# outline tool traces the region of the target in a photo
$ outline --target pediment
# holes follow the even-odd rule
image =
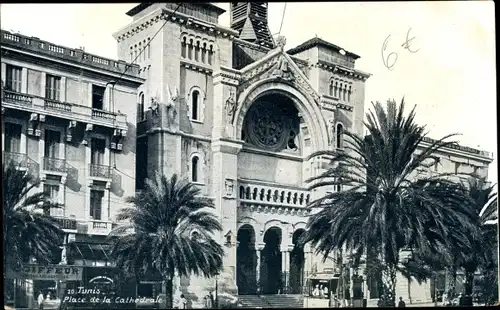
[[[313,87],[309,80],[293,59],[280,48],[277,48],[269,53],[261,59],[241,69],[240,90],[241,91],[258,81],[273,78],[280,82],[291,84],[309,95],[319,104],[320,96]]]

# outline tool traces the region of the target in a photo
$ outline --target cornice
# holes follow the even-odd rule
[[[232,40],[238,35],[237,31],[215,24],[208,23],[182,13],[176,12],[170,9],[162,8],[146,16],[127,27],[125,29],[114,34],[114,36],[118,42],[122,41],[127,38],[131,37],[145,29],[156,24],[157,23],[162,20],[168,20],[183,25],[183,26],[207,33],[214,36],[220,36]]]
[[[213,70],[212,68],[196,63],[190,61],[186,59],[181,59],[180,62],[181,67],[184,67],[191,70],[204,73],[209,75],[212,74]]]
[[[318,61],[315,65],[316,67],[335,73],[354,78],[360,80],[365,81],[372,75],[370,74],[357,69],[353,69],[349,68],[323,60],[318,60]]]

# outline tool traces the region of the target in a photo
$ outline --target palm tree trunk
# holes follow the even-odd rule
[[[381,300],[380,305],[382,307],[395,307],[395,303],[396,279],[396,270],[395,266],[387,265],[382,271],[382,278],[381,276],[382,284],[382,293],[380,297]]]
[[[166,297],[166,307],[169,308],[173,308],[173,301],[174,303],[173,296],[173,275],[168,275],[165,277]]]
[[[466,271],[465,274],[465,287],[464,285],[465,295],[467,296],[471,296],[473,291],[473,284],[474,276],[474,272]]]
[[[456,283],[457,273],[456,269],[452,266],[451,266],[447,268],[446,277],[447,285],[448,289],[446,293],[447,293],[447,297],[450,302],[455,298],[456,292]]]

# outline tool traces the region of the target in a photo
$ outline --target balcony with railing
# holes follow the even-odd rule
[[[87,233],[93,235],[107,235],[111,232],[112,228],[112,222],[99,220],[90,219],[88,222],[88,229]]]
[[[89,175],[91,178],[106,179],[110,179],[111,177],[111,167],[107,165],[95,164],[91,163],[89,166]]]
[[[11,162],[20,169],[22,170],[26,170],[34,176],[38,176],[39,171],[39,167],[38,163],[29,157],[25,154],[13,152],[3,152],[2,155],[2,159],[3,163],[7,164],[7,163]]]
[[[43,110],[45,115],[86,123],[127,130],[127,119],[125,114],[96,109],[72,103],[49,99],[37,96],[15,92],[8,90],[4,90],[2,94],[2,106],[6,108],[25,111],[33,113],[38,113]]]
[[[65,159],[54,158],[48,157],[44,157],[43,160],[43,170],[50,172],[54,172],[62,174],[66,174],[68,169]]]
[[[306,208],[311,199],[309,191],[302,189],[294,189],[277,185],[272,185],[262,184],[259,182],[255,182],[239,181],[239,191],[238,195],[241,207],[250,209],[250,210],[274,213],[275,211],[280,212],[289,212],[292,214],[308,214],[309,212]]]

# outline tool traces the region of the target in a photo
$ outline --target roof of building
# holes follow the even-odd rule
[[[192,4],[196,4],[215,11],[220,15],[226,12],[226,10],[221,8],[216,5],[212,4],[208,2],[189,2]],[[148,7],[154,4],[155,3],[140,3],[140,4],[136,6],[130,10],[126,13],[129,16],[133,16],[137,14]]]
[[[61,59],[61,60],[88,66],[98,69],[102,69],[116,73],[121,73],[126,72],[123,76],[124,78],[129,77],[140,78],[139,72],[140,66],[136,64],[131,64],[124,61],[111,59],[88,53],[79,48],[71,48],[59,45],[33,37],[28,36],[17,33],[13,33],[5,30],[0,30],[0,41],[3,47],[17,48],[16,49],[29,51],[37,54]]]
[[[333,49],[339,52],[342,50],[345,51],[346,55],[347,55],[356,59],[360,58],[360,56],[351,52],[348,51],[334,44],[322,39],[318,37],[315,37],[303,43],[298,46],[287,51],[288,54],[295,54],[311,48],[317,46],[321,46]]]

